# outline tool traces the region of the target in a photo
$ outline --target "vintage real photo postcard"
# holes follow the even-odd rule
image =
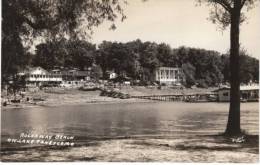
[[[259,106],[260,8],[260,0],[58,0],[1,0],[1,162],[160,162],[183,163],[259,163]]]

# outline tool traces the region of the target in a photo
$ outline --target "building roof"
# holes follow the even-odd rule
[[[73,76],[71,75],[76,76],[89,76],[90,75],[90,71],[85,71],[71,70],[62,70],[61,73],[62,75]]]
[[[77,69],[68,69],[70,70],[62,69],[55,69],[48,71],[39,66],[35,67],[28,67],[22,71],[18,73],[20,74],[18,75],[22,75],[31,74],[35,71],[39,70],[44,73],[47,74],[56,75],[60,75],[60,74],[64,75],[73,76],[89,76],[90,74],[90,70],[85,71],[81,71]],[[59,73],[56,73],[57,72]]]
[[[19,74],[23,75],[27,74],[31,74],[33,72],[37,70],[40,70],[47,74],[48,72],[48,71],[39,66],[35,67],[27,67],[26,69],[19,73]]]
[[[259,90],[259,85],[249,85],[245,86],[240,86],[240,91],[256,90]],[[213,92],[217,92],[223,90],[230,90],[230,87],[226,86],[222,87],[218,89],[213,91]]]
[[[240,86],[240,90],[259,90],[259,85],[255,85],[253,86]]]
[[[166,69],[177,70],[181,70],[181,68],[177,67],[159,67],[156,69]]]

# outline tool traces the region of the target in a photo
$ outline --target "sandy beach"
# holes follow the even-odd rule
[[[6,106],[2,106],[3,109],[16,108],[22,108],[38,106],[48,106],[71,105],[78,105],[91,104],[114,103],[125,103],[148,102],[152,102],[152,100],[146,100],[134,98],[123,99],[104,96],[100,96],[101,90],[91,91],[84,91],[76,89],[58,88],[48,88],[50,89],[39,90],[31,92],[27,91],[22,99],[20,103],[11,103]],[[214,90],[216,88],[202,89],[204,88],[189,89],[183,88],[185,89],[180,89],[168,88],[158,89],[155,87],[142,87],[144,86],[133,87],[127,86],[129,87],[124,87],[116,88],[115,91],[130,95],[131,96],[154,95],[180,94],[185,94],[204,93],[209,92]],[[29,100],[28,102],[27,97]]]
[[[100,92],[102,92],[98,90],[94,91],[81,91],[77,89],[72,89],[54,88],[52,89],[45,90],[41,90],[34,92],[26,92],[24,98],[20,100],[22,101],[19,103],[10,103],[5,106],[4,107],[2,103],[2,109],[18,108],[22,108],[40,106],[50,106],[71,105],[79,105],[89,104],[116,103],[120,103],[143,102],[147,102],[150,100],[142,100],[133,98],[125,99],[116,98],[104,96],[100,96]],[[29,98],[29,101],[26,100],[26,98]]]

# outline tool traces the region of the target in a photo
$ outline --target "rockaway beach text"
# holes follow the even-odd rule
[[[59,134],[55,135],[51,135],[37,134],[33,134],[21,133],[19,138],[9,138],[8,137],[7,142],[12,143],[29,144],[38,144],[55,146],[73,146],[76,144],[70,141],[74,139],[74,136],[67,136]]]

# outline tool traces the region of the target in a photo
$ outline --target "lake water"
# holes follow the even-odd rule
[[[88,105],[81,105],[50,107],[34,107],[23,109],[12,109],[2,110],[1,119],[2,117],[2,161],[162,161],[185,162],[258,162],[258,138],[249,139],[249,143],[232,143],[231,140],[217,135],[224,132],[226,126],[229,106],[227,103],[192,103],[170,102],[153,102],[151,103],[90,104]],[[24,144],[12,144],[7,142],[7,138],[19,138],[21,133],[44,135],[54,135],[61,134],[75,137],[71,141],[76,144],[72,147],[50,147],[42,145]],[[259,126],[258,121],[258,103],[241,103],[241,128],[251,135],[258,135]]]

